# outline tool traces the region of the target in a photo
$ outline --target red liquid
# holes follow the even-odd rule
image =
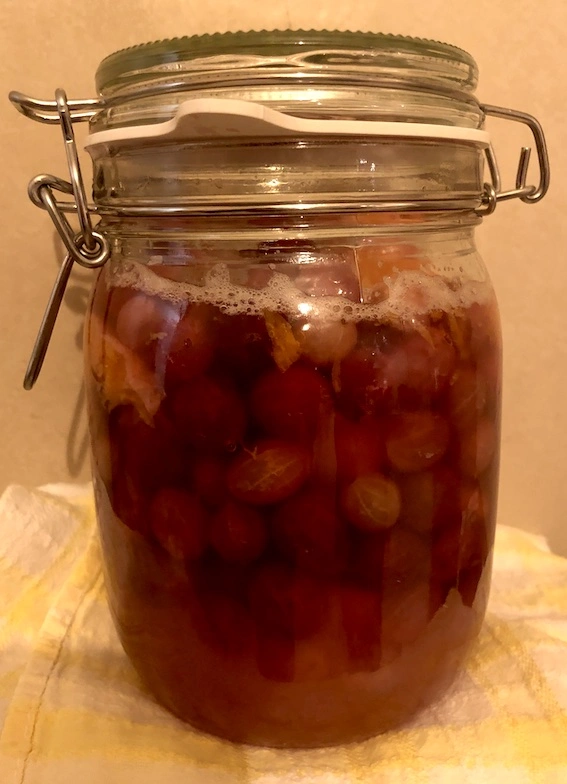
[[[111,607],[124,647],[142,677],[163,704],[195,726],[233,740],[278,746],[312,746],[358,740],[398,725],[451,681],[477,632],[485,610],[494,528],[498,458],[500,348],[491,301],[422,312],[406,327],[367,318],[309,319],[309,313],[255,311],[232,316],[213,304],[171,301],[124,285],[107,290],[103,272],[96,291],[87,342],[89,392],[96,495]],[[301,279],[304,301],[313,295]],[[260,291],[269,274],[248,291]],[[161,279],[174,278],[163,266]]]

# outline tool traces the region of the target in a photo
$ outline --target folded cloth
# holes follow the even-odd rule
[[[105,597],[90,487],[52,486],[32,491],[13,485],[0,498],[0,727],[0,784],[224,784],[295,782],[319,784],[422,784],[502,784],[567,784],[567,560],[551,553],[544,539],[502,525],[497,532],[493,584],[488,615],[474,652],[449,693],[402,728],[359,744],[321,750],[281,751],[234,745],[194,731],[155,703],[141,685],[121,648],[111,621]]]

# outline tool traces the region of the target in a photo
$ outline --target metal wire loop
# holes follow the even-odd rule
[[[538,185],[526,185],[530,156],[530,148],[522,148],[517,168],[515,188],[507,191],[502,192],[493,178],[493,184],[495,188],[497,201],[505,201],[510,199],[517,198],[526,203],[536,203],[544,197],[549,187],[550,179],[550,167],[545,136],[541,125],[537,119],[531,115],[519,111],[491,105],[480,105],[485,115],[521,123],[528,126],[534,139],[538,160],[540,177]],[[492,173],[489,154],[487,150],[487,156]]]
[[[85,245],[88,250],[93,250],[95,246],[92,223],[90,218],[84,185],[80,167],[72,121],[66,94],[63,89],[59,88],[54,92],[58,109],[72,188],[82,234],[84,238]]]
[[[28,187],[28,193],[32,202],[47,210],[69,254],[76,263],[86,268],[95,268],[103,265],[110,255],[110,247],[107,238],[99,232],[91,229],[91,247],[87,247],[87,242],[82,231],[78,233],[74,231],[56,199],[53,192],[54,189],[65,193],[71,193],[73,189],[71,184],[52,175],[40,175],[32,180]]]
[[[498,201],[498,195],[493,184],[485,183],[482,199],[482,205],[475,210],[476,214],[483,217],[490,215],[495,211]]]
[[[32,98],[18,91],[10,91],[9,100],[20,113],[30,119],[49,124],[60,124],[60,117],[57,101],[44,101]],[[86,122],[102,107],[102,102],[98,99],[84,99],[82,100],[68,100],[67,105],[73,122]]]

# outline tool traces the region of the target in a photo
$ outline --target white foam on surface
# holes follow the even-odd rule
[[[353,302],[337,296],[312,297],[302,292],[286,274],[274,272],[264,289],[248,288],[231,282],[228,265],[221,263],[215,265],[206,275],[202,285],[173,281],[156,274],[149,266],[136,262],[122,262],[113,268],[110,274],[110,285],[118,287],[130,287],[178,304],[190,302],[212,304],[228,315],[261,315],[266,311],[278,312],[291,317],[317,318],[327,321],[378,321],[394,318],[406,320],[435,311],[449,312],[466,308],[473,304],[488,301],[491,295],[491,288],[487,282],[467,281],[458,287],[451,286],[443,278],[416,271],[403,271],[388,279],[389,297],[382,302],[370,304]]]

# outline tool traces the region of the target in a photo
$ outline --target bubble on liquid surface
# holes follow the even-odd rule
[[[212,304],[228,315],[264,315],[266,311],[307,319],[353,322],[364,320],[382,321],[395,320],[407,321],[434,311],[449,311],[466,308],[475,303],[490,299],[490,289],[474,281],[467,281],[455,290],[443,279],[430,276],[426,277],[419,271],[403,271],[390,283],[388,299],[379,303],[355,303],[336,296],[309,297],[299,290],[291,279],[283,273],[273,273],[264,289],[252,289],[231,282],[228,265],[219,262],[207,274],[202,285],[174,281],[158,275],[149,267],[135,261],[115,267],[110,273],[110,284],[119,287],[132,287],[175,303],[191,301]]]

